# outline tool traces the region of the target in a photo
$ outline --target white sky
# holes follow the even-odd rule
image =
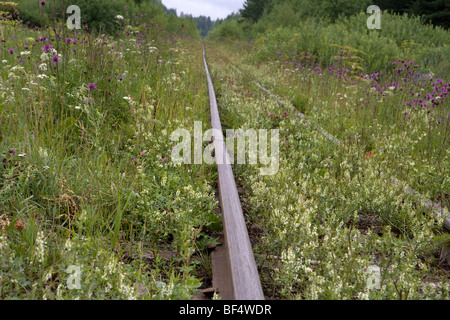
[[[245,0],[162,0],[162,3],[169,9],[176,9],[178,15],[182,12],[186,14],[192,14],[194,17],[202,15],[205,16],[210,16],[213,21],[219,18],[223,19],[233,12],[238,12],[238,10],[242,8]]]

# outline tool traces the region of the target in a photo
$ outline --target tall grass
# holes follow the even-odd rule
[[[166,32],[166,26],[144,15],[125,14],[125,21],[114,19],[119,31],[115,35],[95,34],[58,27],[33,29],[11,22],[1,22],[6,40],[0,44],[0,255],[0,299],[65,299],[137,299],[189,299],[210,276],[206,247],[215,241],[213,233],[221,228],[220,218],[215,214],[216,204],[213,186],[214,168],[203,166],[187,167],[175,165],[169,161],[173,144],[169,133],[181,127],[190,128],[196,119],[208,123],[207,93],[203,85],[204,73],[201,62],[201,44],[197,33]],[[69,282],[73,265],[81,270],[80,289],[70,289]],[[190,65],[193,60],[200,63]]]

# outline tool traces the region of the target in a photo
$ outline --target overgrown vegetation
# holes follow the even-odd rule
[[[399,14],[400,10],[382,11],[381,30],[368,30],[366,23],[369,15],[364,12],[371,3],[366,1],[248,0],[239,15],[230,16],[210,32],[208,51],[216,86],[220,88],[218,95],[225,129],[280,129],[280,170],[275,176],[261,176],[255,166],[239,165],[234,168],[243,189],[249,227],[252,234],[257,235],[255,250],[266,296],[287,299],[449,299],[450,281],[448,264],[440,249],[442,245],[448,245],[449,237],[441,227],[448,214],[450,187],[448,172],[450,166],[449,141],[450,117],[449,113],[450,33],[442,27],[425,24],[428,18]],[[380,270],[380,287],[372,288],[369,282],[374,266]],[[261,91],[256,83],[268,88],[274,96]],[[442,211],[439,215],[429,205],[431,201]],[[402,12],[412,12],[412,7],[404,6]],[[252,5],[260,4],[257,11]]]
[[[177,166],[169,160],[173,143],[170,139],[170,132],[181,127],[192,128],[194,120],[208,123],[208,97],[205,89],[200,40],[196,29],[173,27],[185,23],[183,19],[149,13],[141,3],[142,14],[133,13],[136,8],[117,1],[117,6],[107,6],[112,21],[116,32],[110,36],[102,32],[101,21],[97,21],[99,29],[94,33],[60,27],[64,21],[58,22],[50,28],[42,27],[30,29],[16,21],[4,20],[0,22],[5,40],[0,46],[0,299],[189,299],[202,284],[207,285],[211,270],[206,246],[215,243],[214,231],[221,230],[220,218],[215,214],[217,206],[214,187],[215,169],[209,166]],[[73,287],[77,276],[81,287]],[[43,17],[47,11],[39,9],[38,13]],[[89,6],[90,12],[95,13],[95,6]],[[89,31],[95,28],[86,21]]]

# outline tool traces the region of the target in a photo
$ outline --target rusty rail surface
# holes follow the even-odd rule
[[[218,166],[219,203],[221,207],[224,230],[224,244],[219,254],[222,259],[219,268],[220,278],[218,282],[213,279],[213,285],[215,281],[220,296],[224,299],[245,300],[264,300],[264,296],[257,268],[240,201],[229,157],[224,140],[215,93],[213,85],[206,60],[205,48],[203,44],[203,58],[207,77],[210,100],[211,120],[212,127],[215,132],[214,139],[216,161]]]

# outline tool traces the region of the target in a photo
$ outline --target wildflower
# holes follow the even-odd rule
[[[365,156],[366,159],[371,158],[373,158],[373,154],[369,151]]]
[[[146,156],[146,152],[144,151],[142,151],[141,154],[141,156]]]
[[[59,59],[58,56],[54,56],[52,60],[52,63],[56,64],[59,63]]]
[[[47,71],[47,64],[45,63],[43,63],[39,65],[39,70],[43,71]],[[43,78],[41,77],[39,76],[39,78]]]
[[[88,90],[90,91],[93,90],[97,90],[97,88],[95,84],[94,83],[90,83],[88,86]]]
[[[275,115],[273,113],[269,113],[270,118],[271,117]]]
[[[8,51],[8,53],[13,54],[14,53],[14,49],[12,48],[11,47]]]
[[[24,222],[22,220],[18,220],[15,225],[15,229],[19,231],[22,231],[25,227]]]
[[[50,45],[48,44],[44,46],[42,50],[44,51],[42,52],[48,52],[52,49],[54,48]]]
[[[169,161],[167,157],[164,157],[162,160],[162,161],[167,163]]]
[[[120,15],[117,15],[115,18],[119,20],[124,20],[124,17]]]
[[[10,149],[9,152],[13,157],[16,155],[16,149],[12,148],[14,149]]]
[[[46,7],[46,0],[41,0],[40,2],[40,6],[44,7],[45,5]]]

